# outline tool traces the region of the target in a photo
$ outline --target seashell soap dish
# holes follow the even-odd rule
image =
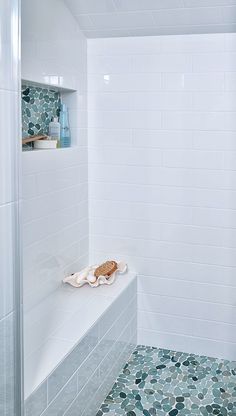
[[[113,284],[116,278],[117,273],[125,273],[127,270],[127,263],[120,261],[117,262],[113,260],[111,261],[107,261],[101,265],[97,265],[89,266],[79,272],[70,275],[64,278],[63,282],[71,285],[74,287],[81,287],[85,284],[89,284],[92,287],[97,287],[105,284],[109,285]]]

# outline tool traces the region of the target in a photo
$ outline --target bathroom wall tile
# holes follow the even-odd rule
[[[141,311],[140,310],[138,318],[138,327],[146,329],[164,333],[167,327],[168,329],[168,333],[190,336],[192,335],[192,329],[194,326],[194,336],[201,338],[212,339],[223,342],[235,342],[236,337],[234,336],[235,330],[235,325],[229,324],[223,322],[207,321],[207,319],[202,320],[181,316],[181,320],[178,316],[174,316],[170,314],[165,315],[151,312]]]
[[[48,379],[48,398],[49,404],[68,380],[75,372],[79,367],[80,369],[78,375],[79,378],[83,369],[83,363],[86,358],[90,353],[96,347],[98,340],[98,326],[94,326],[90,331],[79,343],[63,360],[55,370],[51,374]]]
[[[225,74],[220,72],[218,73],[217,72],[213,73],[164,73],[162,77],[162,85],[164,90],[171,91],[203,91],[204,93],[208,91],[215,91],[219,92],[224,90],[224,78]]]
[[[46,408],[47,406],[47,382],[45,381],[25,402],[25,416],[30,416],[32,415],[36,416],[40,416]]]
[[[65,339],[69,341],[75,342],[83,336],[86,332],[88,327],[92,327],[96,321],[97,317],[97,314],[102,314],[113,301],[113,299],[107,296],[99,296],[99,298],[94,298],[89,302],[87,306],[91,305],[90,306],[93,311],[93,314],[90,314],[83,317],[83,322],[80,322],[79,327],[77,320],[78,312],[76,313],[64,324],[54,333],[54,337],[57,338]],[[81,307],[81,314],[83,313]]]
[[[180,316],[178,315],[185,316],[191,318],[196,318],[202,320],[214,321],[215,317],[219,315],[218,321],[233,324],[235,323],[234,316],[235,318],[235,304],[231,305],[211,302],[206,300],[202,301],[197,299],[193,299],[189,300],[188,298],[158,294],[157,295],[140,292],[138,296],[138,307],[141,312],[146,311],[154,313],[160,313],[172,315],[175,317]]]
[[[15,141],[18,136],[18,126],[17,119],[15,123],[12,123],[12,114],[17,114],[17,93],[9,91],[0,90],[0,120],[2,127],[2,135],[4,136],[4,140],[1,141],[0,148],[1,159],[0,168],[0,205],[11,202],[16,200],[17,184],[15,179],[16,177],[17,162],[16,159],[16,143]]]
[[[177,334],[173,335],[166,332],[164,333],[159,332],[155,331],[151,331],[140,328],[139,330],[138,343],[143,344],[147,338],[149,339],[152,346],[171,349],[176,345],[179,351],[181,350],[181,346],[184,345],[187,350],[198,354],[203,355],[204,351],[208,351],[209,357],[213,350],[216,356],[220,358],[229,357],[229,360],[234,360],[235,354],[235,343],[219,342],[212,339],[204,339],[192,336],[192,337]]]
[[[89,91],[89,138],[90,185],[91,249],[93,260],[99,262],[106,256],[118,256],[125,259],[131,268],[138,273],[142,303],[139,304],[144,328],[139,327],[139,338],[145,343],[158,345],[159,336],[164,347],[186,350],[186,341],[190,349],[195,325],[189,326],[184,317],[198,320],[205,332],[199,333],[195,351],[216,356],[219,352],[219,341],[214,341],[214,335],[208,328],[212,320],[222,325],[222,340],[224,353],[232,358],[231,338],[228,324],[233,324],[234,308],[235,237],[234,233],[235,213],[235,122],[234,80],[235,68],[235,34],[200,35],[102,39],[88,41]],[[175,345],[174,329],[164,315],[178,316],[186,323]],[[119,58],[119,64],[109,72],[103,71],[97,62],[109,63],[114,55]],[[107,93],[110,98],[111,108],[101,110],[99,103]],[[207,9],[205,19],[219,17],[208,14]],[[196,308],[191,308],[189,299],[193,299]],[[165,330],[157,326],[165,321]],[[101,224],[108,230],[105,236]],[[176,19],[183,18],[174,11]],[[165,305],[171,304],[174,299],[168,312]],[[208,332],[209,344],[204,337]],[[158,298],[162,299],[159,310]]]
[[[133,273],[124,275],[124,280],[119,279],[117,283],[118,293],[115,285],[107,288],[106,294],[111,289],[111,299],[114,305],[114,309],[108,306],[97,322],[76,345],[66,351],[67,343],[57,338],[51,338],[50,343],[44,346],[49,361],[45,361],[42,351],[36,351],[37,357],[41,357],[41,376],[43,376],[42,367],[45,366],[44,378],[40,378],[43,383],[26,401],[28,412],[33,409],[39,415],[54,415],[61,414],[62,410],[67,415],[77,414],[79,409],[81,415],[85,408],[89,410],[97,409],[107,393],[107,389],[110,388],[127,359],[128,352],[135,347],[131,342],[137,329],[136,320],[137,313],[136,302],[137,294],[136,277]],[[33,369],[32,363],[26,361],[25,371],[27,383],[31,383],[31,385],[26,384],[26,395],[28,395],[34,382],[35,386],[40,382],[37,368]],[[88,297],[89,286],[83,291],[75,293],[69,286],[67,296],[67,303],[71,304],[70,300],[76,296],[83,308],[87,305],[83,303]],[[102,303],[104,298],[103,293],[105,287],[101,287],[96,296],[93,296],[93,302]],[[64,303],[61,307],[65,307],[65,294],[59,292],[56,299],[51,298],[56,304],[64,299]],[[103,392],[100,387],[107,378],[107,368],[114,367],[106,383],[106,388]],[[45,385],[47,389],[47,408],[43,411],[45,407]],[[35,322],[39,315],[35,312],[30,320]],[[54,368],[50,355],[54,348]],[[35,379],[29,377],[29,369],[33,374]],[[47,377],[45,372],[51,370],[51,374]],[[61,362],[55,369],[56,360]],[[60,351],[58,350],[59,340],[61,344]],[[103,327],[103,332],[98,329]],[[94,394],[99,391],[99,396]],[[76,377],[76,383],[73,382]]]
[[[1,297],[0,306],[0,320],[5,316],[10,313],[13,309],[13,276],[14,270],[12,262],[12,258],[14,257],[14,247],[15,225],[15,220],[16,208],[15,204],[6,205],[0,206],[0,227],[1,231],[0,240],[0,249],[1,253],[0,260],[1,277],[0,288]]]
[[[1,49],[0,64],[1,68],[0,81],[0,89],[4,89],[13,91],[17,91],[18,87],[18,64],[19,60],[18,53],[18,41],[17,36],[19,28],[18,16],[18,12],[19,4],[17,0],[13,0],[10,4],[7,0],[3,0],[1,3],[0,32],[1,44]],[[9,114],[14,114],[13,108]],[[1,113],[2,115],[2,108]],[[8,126],[9,129],[9,123]]]
[[[179,73],[188,72],[192,72],[192,64],[191,57],[187,55],[181,54],[176,54],[172,53],[174,54],[169,54],[145,55],[145,60],[142,55],[134,55],[132,61],[132,66],[133,72],[149,73],[170,72],[181,72]]]
[[[76,343],[63,339],[57,339],[51,335],[76,312],[76,301],[71,299],[70,308],[63,309],[61,305],[65,306],[58,294],[64,276],[79,270],[88,265],[88,235],[87,148],[87,118],[86,114],[87,102],[86,98],[87,80],[86,40],[79,28],[78,24],[65,4],[54,0],[50,4],[45,0],[32,8],[32,2],[25,0],[22,5],[22,78],[37,83],[71,88],[79,91],[74,93],[62,92],[62,98],[69,108],[73,148],[50,151],[24,152],[22,156],[23,184],[23,214],[24,294],[26,341],[25,350],[28,354],[26,365],[26,398],[68,353]],[[64,365],[58,367],[54,378],[49,379],[49,397],[50,403],[72,375],[74,370],[72,356],[66,372]],[[57,319],[45,319],[37,325],[38,331],[32,342],[33,328],[37,322],[37,314],[41,306],[52,318],[52,310],[44,300],[49,299],[57,313]],[[57,411],[53,406],[49,408],[57,415]],[[35,342],[41,347],[34,351]],[[78,117],[78,108],[81,112],[81,117]],[[41,28],[43,20],[45,30]],[[63,53],[64,61],[60,58]],[[51,16],[57,16],[56,20]],[[56,9],[57,13],[52,12]]]
[[[100,383],[100,379],[98,370],[96,370],[92,376],[85,385],[81,392],[78,395],[72,404],[68,409],[65,414],[65,416],[78,416],[78,408],[81,416],[87,404],[88,397],[93,397],[98,388]]]
[[[43,412],[43,416],[60,416],[64,415],[68,407],[75,398],[77,393],[77,380],[76,375],[74,375],[59,393],[56,397],[54,401],[50,403],[46,410]]]
[[[15,411],[15,405],[14,401],[15,391],[15,380],[14,351],[14,314],[12,313],[5,318],[0,321],[0,337],[1,341],[0,346],[0,411],[2,415],[11,416]]]
[[[96,346],[96,347],[86,359],[83,363],[78,369],[77,376],[77,380],[78,392],[80,395],[83,391],[84,387],[88,381],[89,380],[91,385],[92,378],[95,371],[97,369],[104,354],[106,354],[106,351],[102,351],[99,347],[99,345]]]
[[[68,341],[63,340],[59,340],[51,337],[42,345],[35,351],[25,358],[24,366],[25,382],[24,389],[25,399],[27,399],[38,387],[49,375],[55,368],[66,356],[73,348],[74,344]]]
[[[193,71],[196,72],[220,72],[224,71],[229,72],[234,71],[235,66],[236,62],[236,54],[231,52],[230,56],[228,52],[223,52],[221,53],[212,53],[207,55],[203,54],[193,55]]]
[[[167,296],[172,296],[185,299],[192,298],[196,300],[208,302],[213,302],[221,304],[228,304],[234,306],[235,304],[234,299],[236,288],[234,287],[229,290],[229,287],[225,286],[216,285],[207,283],[190,282],[183,280],[177,280],[166,278],[156,277],[140,276],[139,283],[139,290],[141,293],[152,294]]]

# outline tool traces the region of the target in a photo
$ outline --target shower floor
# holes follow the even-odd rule
[[[151,416],[155,415],[160,416],[168,415],[173,416],[192,415],[209,416],[213,415],[224,416],[236,416],[236,362],[178,352],[146,346],[137,346],[130,359],[117,379],[111,391],[98,412],[97,416],[108,414],[112,416],[119,415],[134,416],[138,415]]]

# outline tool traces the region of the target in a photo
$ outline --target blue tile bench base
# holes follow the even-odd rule
[[[47,378],[25,401],[25,416],[94,416],[113,385],[114,381],[132,353],[137,344],[137,295],[136,278],[129,285],[115,300],[102,316]],[[106,320],[109,324],[104,335],[104,320]]]

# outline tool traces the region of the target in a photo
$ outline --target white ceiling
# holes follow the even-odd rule
[[[173,34],[213,33],[226,32],[236,32],[236,0],[65,0],[66,4],[78,21],[81,29],[88,38],[106,37],[129,36],[164,35]]]

